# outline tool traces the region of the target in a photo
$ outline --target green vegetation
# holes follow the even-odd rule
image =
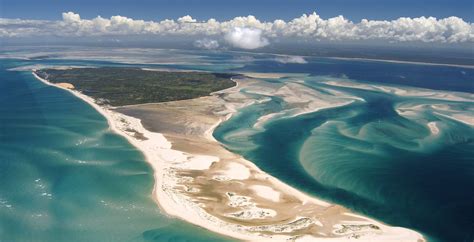
[[[96,99],[101,103],[116,106],[171,101],[196,98],[209,95],[210,93],[235,86],[235,82],[229,79],[234,75],[230,74],[199,72],[175,72],[143,70],[139,68],[119,67],[104,67],[100,68],[75,68],[62,70],[56,69],[45,69],[36,71],[37,75],[53,83],[71,83],[75,88],[83,93]]]

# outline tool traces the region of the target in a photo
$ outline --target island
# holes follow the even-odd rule
[[[97,68],[82,68],[44,69],[35,71],[35,74],[42,78],[46,79],[53,83],[73,88],[103,103],[113,106],[119,106],[172,101],[190,99],[210,95],[210,93],[235,86],[235,82],[230,79],[234,74],[202,72],[192,71],[188,72],[178,71],[165,71],[145,69],[130,67],[99,67]]]
[[[213,137],[213,132],[218,125],[238,113],[238,110],[262,101],[255,98],[251,93],[262,92],[278,93],[284,96],[293,96],[296,101],[287,105],[312,109],[303,85],[295,84],[282,87],[279,91],[270,86],[263,86],[255,74],[240,75],[189,71],[161,71],[124,67],[102,67],[98,68],[69,68],[33,70],[33,75],[45,83],[68,91],[90,104],[107,119],[111,129],[124,137],[142,152],[154,171],[155,183],[152,197],[166,213],[212,231],[238,239],[252,241],[318,241],[327,239],[331,241],[349,240],[376,241],[424,241],[423,237],[417,232],[403,228],[390,226],[351,211],[344,207],[307,195],[266,173],[249,160],[228,150]],[[258,75],[267,78],[278,78],[277,73]],[[336,105],[316,100],[317,105]]]

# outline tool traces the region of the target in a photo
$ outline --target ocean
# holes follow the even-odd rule
[[[266,172],[307,193],[347,207],[355,211],[394,226],[411,228],[421,233],[431,241],[472,241],[474,235],[474,127],[452,118],[473,115],[474,69],[451,67],[309,57],[305,58],[307,63],[284,63],[272,55],[228,52],[180,51],[148,51],[114,50],[107,56],[103,50],[83,50],[90,55],[78,57],[60,48],[44,50],[33,59],[35,50],[5,50],[0,54],[27,57],[23,59],[1,58],[0,106],[0,237],[8,240],[79,241],[222,241],[227,239],[164,215],[151,198],[153,179],[152,172],[140,153],[124,139],[108,130],[106,120],[93,109],[67,92],[41,84],[25,69],[17,68],[37,65],[92,66],[128,66],[161,67],[229,72],[274,72],[286,74],[285,78],[261,78],[264,85],[278,88],[293,84],[335,101],[345,97],[354,101],[349,104],[294,116],[292,108],[284,98],[242,89],[246,94],[263,101],[244,108],[214,131],[214,137],[226,147],[253,162]],[[261,116],[278,113],[261,126],[255,126]],[[160,58],[166,59],[176,55],[176,63],[159,65]],[[434,135],[427,124],[434,124],[439,133]]]
[[[30,71],[9,71],[9,69],[33,63],[31,61],[8,59],[0,59],[0,241],[233,241],[226,238],[168,216],[162,212],[153,200],[151,195],[154,181],[152,168],[145,162],[143,155],[122,137],[111,132],[105,119],[91,107],[66,91],[46,85],[34,78]],[[81,63],[68,61],[53,62],[67,65]]]
[[[442,107],[459,114],[468,113],[472,123],[474,108],[474,73],[472,69],[452,67],[355,61],[326,60],[314,58],[316,63],[300,64],[284,64],[266,61],[248,67],[248,71],[265,70],[269,72],[294,73],[310,73],[304,80],[304,86],[309,89],[323,91],[333,90],[364,99],[342,107],[329,108],[293,117],[283,115],[266,123],[262,129],[254,126],[261,116],[285,110],[285,103],[276,98],[241,109],[239,113],[216,129],[214,136],[229,149],[242,155],[256,164],[262,169],[304,192],[347,207],[353,210],[392,225],[415,229],[431,241],[472,241],[474,235],[474,127],[442,116],[431,105]],[[357,88],[326,85],[325,80],[351,82],[364,87],[390,87],[413,91],[411,95],[399,95],[375,89],[367,90]],[[431,96],[444,91],[460,91],[468,100],[456,101]],[[396,111],[397,107],[414,107],[415,112],[408,117],[401,115]],[[427,126],[428,122],[437,122],[440,134],[432,135]],[[277,81],[269,79],[267,85],[280,85],[293,81],[284,78]],[[422,95],[417,95],[417,88],[425,88]]]

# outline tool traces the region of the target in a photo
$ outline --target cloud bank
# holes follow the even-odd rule
[[[315,13],[303,15],[290,21],[276,20],[268,22],[264,22],[251,15],[246,17],[236,17],[227,21],[218,21],[212,18],[205,21],[199,21],[188,15],[174,20],[151,21],[137,20],[122,16],[113,16],[109,18],[98,17],[91,19],[82,19],[79,14],[71,12],[62,13],[62,20],[55,21],[39,20],[11,19],[0,18],[0,38],[47,36],[68,37],[84,36],[102,36],[138,35],[151,36],[195,36],[195,38],[222,38],[234,47],[252,49],[261,47],[278,38],[293,38],[304,39],[308,41],[333,40],[343,41],[366,40],[397,42],[474,43],[474,24],[467,22],[455,16],[441,19],[431,17],[407,18],[404,17],[389,21],[383,20],[370,20],[364,19],[359,22],[353,22],[341,16],[325,19]]]

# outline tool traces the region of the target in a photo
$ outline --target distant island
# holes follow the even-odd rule
[[[67,88],[72,88],[94,98],[98,103],[116,106],[163,102],[190,99],[206,96],[213,92],[233,87],[237,84],[230,78],[236,74],[200,72],[164,71],[147,70],[139,68],[127,67],[101,67],[99,68],[79,68],[57,69],[44,69],[34,71],[38,76],[45,79],[54,84],[60,84]]]

